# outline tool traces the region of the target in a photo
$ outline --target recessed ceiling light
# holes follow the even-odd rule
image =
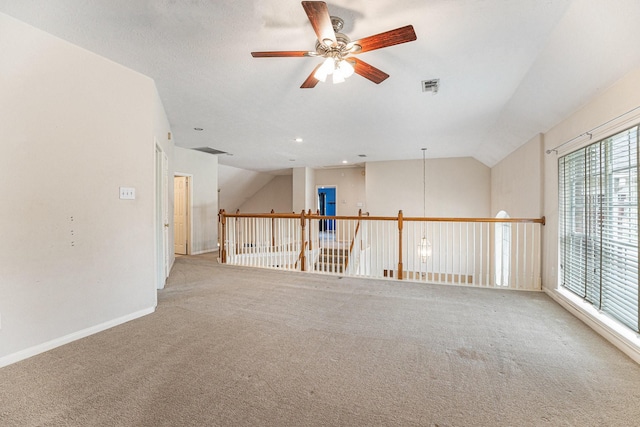
[[[342,162],[343,164],[347,164],[348,162],[348,160],[343,160]]]
[[[194,130],[197,131],[202,131],[205,129],[198,127],[194,127]]]
[[[299,137],[297,138],[295,138],[295,142],[299,142],[297,143],[303,142],[303,139]]]

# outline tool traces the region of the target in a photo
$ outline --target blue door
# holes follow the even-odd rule
[[[318,188],[318,200],[320,215],[325,216],[336,216],[336,191],[335,187],[329,187],[325,188]],[[320,220],[320,231],[330,231],[334,230],[335,226],[335,220]]]

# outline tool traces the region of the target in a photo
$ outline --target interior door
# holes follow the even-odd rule
[[[174,176],[174,252],[177,254],[187,255],[188,251],[188,177],[184,176]]]

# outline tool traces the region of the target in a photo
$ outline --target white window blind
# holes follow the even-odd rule
[[[638,315],[638,126],[559,158],[559,182],[561,282],[563,286],[629,327],[639,332]]]

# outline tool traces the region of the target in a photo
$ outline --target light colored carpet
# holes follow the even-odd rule
[[[165,290],[161,291],[156,313],[48,352],[0,370],[0,425],[5,426],[542,426],[640,426],[640,367],[541,293],[529,293],[428,285],[408,282],[365,280],[218,265],[211,256],[179,257]]]

